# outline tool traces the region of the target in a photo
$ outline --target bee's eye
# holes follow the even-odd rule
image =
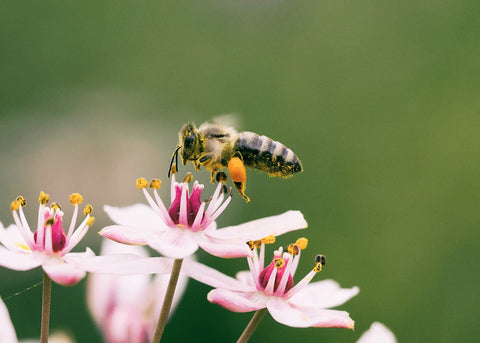
[[[186,148],[188,149],[193,147],[195,140],[195,134],[193,133],[190,134],[185,136],[184,141],[184,148]]]

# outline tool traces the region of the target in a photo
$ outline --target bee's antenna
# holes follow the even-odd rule
[[[168,171],[168,178],[170,178],[173,164],[173,163],[175,159],[176,166],[178,166],[178,152],[181,148],[181,146],[176,146],[176,147],[172,155],[170,165]]]

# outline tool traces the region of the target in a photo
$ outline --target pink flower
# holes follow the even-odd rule
[[[154,328],[160,312],[168,282],[169,274],[156,275],[153,279],[147,274],[122,276],[109,274],[90,274],[88,281],[87,295],[89,308],[97,325],[102,331],[106,343],[136,343],[151,342]],[[110,240],[103,240],[102,255],[109,256],[117,256],[125,254],[134,254],[141,257],[149,258],[145,248],[136,246],[129,246],[116,243]],[[173,308],[184,292],[188,278],[182,274],[178,282],[174,300]]]
[[[0,265],[15,270],[29,270],[41,265],[50,278],[61,285],[73,285],[83,278],[87,272],[67,262],[68,257],[77,255],[81,257],[93,256],[93,252],[88,247],[85,253],[69,253],[79,243],[95,220],[91,215],[93,209],[90,205],[86,205],[84,210],[85,218],[75,231],[75,225],[78,213],[78,205],[82,203],[83,199],[79,193],[70,194],[70,201],[74,207],[73,217],[67,233],[63,229],[63,214],[60,205],[53,203],[51,207],[46,206],[50,197],[41,191],[39,199],[40,203],[37,228],[34,234],[31,230],[22,209],[26,204],[25,198],[19,196],[11,205],[14,220],[16,225],[11,225],[6,229],[0,224]]]
[[[143,245],[148,244],[166,257],[181,259],[191,255],[200,247],[212,255],[223,257],[246,257],[252,254],[245,242],[270,235],[278,235],[293,230],[304,228],[308,225],[299,211],[289,211],[277,216],[269,217],[239,225],[217,230],[215,221],[227,206],[231,199],[231,194],[225,199],[225,185],[220,181],[211,199],[207,201],[201,201],[204,186],[195,181],[190,193],[188,182],[179,183],[175,182],[175,175],[173,175],[171,185],[171,202],[168,210],[164,205],[157,191],[160,187],[160,180],[154,180],[149,184],[153,191],[154,198],[146,191],[147,183],[145,179],[137,179],[137,188],[142,189],[150,206],[139,204],[121,208],[105,206],[105,210],[112,220],[120,225],[107,226],[100,231],[100,235],[118,242],[126,244]]]
[[[378,322],[374,322],[367,331],[363,333],[357,343],[398,343],[393,333],[383,324]]]
[[[215,303],[233,312],[245,312],[256,311],[266,307],[277,322],[294,327],[338,327],[354,329],[354,322],[347,312],[328,309],[342,304],[359,292],[358,287],[343,290],[334,280],[325,280],[309,284],[314,275],[320,271],[325,261],[322,255],[317,256],[315,267],[299,282],[295,286],[293,279],[300,257],[300,250],[306,246],[306,239],[302,238],[295,243],[289,246],[288,252],[283,252],[282,248],[274,252],[274,257],[268,266],[264,267],[264,242],[253,242],[254,255],[247,260],[251,271],[238,272],[236,280],[213,269],[195,262],[188,262],[183,270],[197,280],[218,288],[209,292],[207,297],[210,302]],[[260,256],[257,252],[256,246],[260,246]]]

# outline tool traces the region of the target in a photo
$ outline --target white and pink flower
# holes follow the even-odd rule
[[[268,266],[264,267],[264,242],[253,242],[253,257],[248,258],[250,271],[238,272],[236,280],[206,266],[190,261],[184,266],[184,271],[197,280],[217,288],[208,293],[208,300],[234,312],[246,312],[255,311],[266,308],[277,322],[293,327],[337,327],[354,329],[354,322],[347,312],[328,309],[340,305],[360,292],[358,288],[342,289],[334,280],[325,280],[309,284],[314,275],[321,270],[325,260],[321,254],[317,256],[314,269],[295,285],[293,278],[300,259],[300,250],[306,246],[306,239],[302,238],[295,244],[289,246],[288,252],[283,252],[282,248],[274,252],[274,257]],[[260,255],[256,250],[260,246]]]
[[[83,199],[79,193],[70,194],[70,201],[74,207],[72,219],[68,230],[65,234],[63,227],[63,220],[64,214],[59,205],[54,202],[50,207],[46,206],[50,197],[42,191],[39,198],[40,202],[36,232],[32,233],[23,211],[22,207],[26,205],[26,200],[20,195],[11,205],[15,223],[5,229],[0,222],[0,265],[7,268],[17,270],[29,270],[41,265],[46,274],[57,283],[63,285],[74,285],[85,276],[86,272],[74,265],[67,262],[69,256],[87,257],[95,255],[89,248],[83,253],[71,253],[70,251],[79,243],[95,220],[91,215],[93,209],[91,205],[86,205],[84,209],[85,218],[76,230],[75,228],[78,212],[78,205],[82,203]]]
[[[226,208],[231,199],[231,194],[226,197],[225,185],[220,181],[212,197],[207,201],[201,201],[204,186],[195,181],[190,193],[188,182],[177,183],[172,174],[171,191],[171,200],[170,207],[166,208],[157,191],[160,187],[160,180],[154,180],[149,184],[153,191],[154,198],[145,190],[148,184],[145,179],[137,179],[137,188],[142,189],[150,206],[139,204],[121,208],[109,206],[105,206],[105,210],[112,220],[118,224],[106,227],[99,232],[102,236],[124,244],[143,245],[149,245],[164,256],[177,259],[182,259],[193,254],[199,247],[213,255],[226,258],[251,256],[251,251],[245,242],[270,235],[277,235],[290,231],[307,227],[307,223],[299,211],[289,211],[277,216],[273,216],[218,230],[215,221]]]
[[[367,331],[363,333],[357,343],[397,343],[397,340],[393,332],[388,329],[385,325],[379,322],[374,322]]]

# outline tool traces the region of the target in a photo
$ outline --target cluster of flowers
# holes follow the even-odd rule
[[[306,228],[307,223],[300,211],[288,211],[279,215],[259,219],[235,226],[217,229],[216,220],[228,206],[232,196],[223,182],[219,182],[213,195],[206,201],[202,200],[203,185],[193,181],[190,174],[183,182],[177,182],[173,173],[171,184],[171,201],[167,209],[158,193],[161,183],[157,178],[149,182],[143,178],[137,180],[137,188],[143,191],[149,205],[137,204],[123,208],[107,206],[103,209],[116,224],[104,228],[98,233],[105,238],[101,255],[97,256],[88,248],[83,253],[71,253],[72,249],[80,242],[94,222],[92,205],[86,205],[83,210],[84,221],[75,229],[82,196],[77,193],[71,194],[69,199],[74,208],[72,219],[67,232],[63,228],[64,214],[60,205],[55,202],[48,206],[49,196],[41,191],[39,198],[39,210],[36,230],[32,232],[22,209],[27,203],[21,195],[10,205],[15,223],[5,228],[0,223],[0,266],[23,271],[42,266],[44,273],[44,298],[46,284],[51,280],[61,285],[74,285],[90,272],[88,302],[95,321],[101,329],[106,342],[140,343],[160,340],[171,308],[179,299],[185,287],[186,279],[190,277],[213,287],[206,297],[209,301],[235,312],[256,312],[238,342],[246,342],[267,310],[277,322],[293,327],[329,327],[354,328],[354,322],[346,311],[331,310],[359,293],[358,287],[342,288],[333,280],[311,282],[314,275],[321,271],[325,261],[324,255],[318,255],[315,259],[312,271],[295,283],[294,276],[303,250],[307,247],[308,240],[302,237],[285,249],[281,247],[274,251],[271,259],[266,256],[265,245],[275,243],[275,237],[290,231]],[[243,257],[247,259],[249,270],[240,272],[233,278],[196,261],[192,256],[200,248],[215,256],[226,258]],[[0,342],[15,343],[17,339],[6,308],[0,298]],[[359,342],[395,342],[394,336],[379,323],[374,323],[369,331],[363,335]],[[42,342],[48,341],[48,318],[42,317]],[[147,245],[159,252],[163,257],[149,257],[143,245]],[[152,280],[149,274],[156,274]]]

